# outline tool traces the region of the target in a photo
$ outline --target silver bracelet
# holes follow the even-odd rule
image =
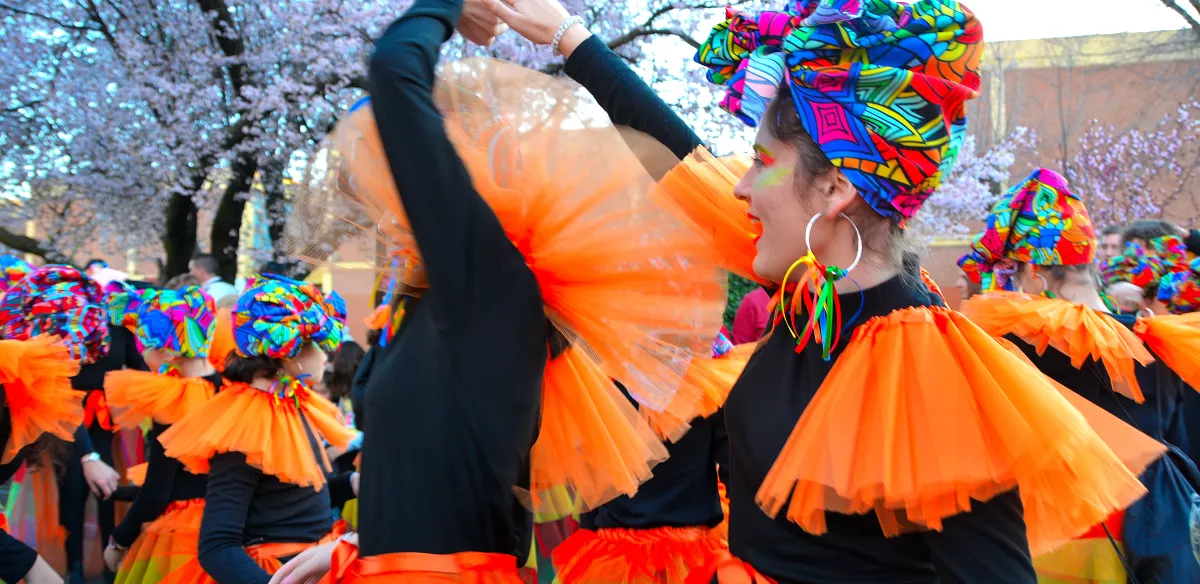
[[[559,49],[559,46],[562,38],[568,29],[572,26],[576,24],[583,26],[585,23],[582,17],[576,16],[572,16],[564,21],[559,28],[556,33],[551,44],[552,56],[563,56]]]

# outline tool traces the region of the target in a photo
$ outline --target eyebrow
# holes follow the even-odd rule
[[[765,147],[756,143],[753,148],[765,165],[770,166],[775,163],[775,156]]]

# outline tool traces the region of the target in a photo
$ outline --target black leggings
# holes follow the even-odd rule
[[[67,532],[65,543],[68,566],[72,566],[82,563],[83,555],[84,509],[90,490],[83,474],[82,461],[72,452],[67,461],[60,489],[60,523]],[[106,464],[113,466],[112,446],[114,439],[113,434],[94,425],[88,431],[95,450]],[[106,545],[114,528],[114,499],[99,502],[98,521],[102,539],[100,543],[102,547]]]

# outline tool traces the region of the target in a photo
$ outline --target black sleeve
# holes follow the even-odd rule
[[[157,519],[166,509],[170,502],[170,495],[175,478],[182,469],[182,465],[176,460],[165,455],[164,449],[157,438],[167,427],[156,423],[151,431],[147,444],[149,449],[147,474],[143,485],[120,524],[113,530],[112,537],[117,544],[126,548],[132,545],[140,533],[143,524]]]
[[[335,509],[339,509],[348,501],[355,498],[351,481],[352,471],[332,474],[327,476],[327,481],[331,503],[331,508]]]
[[[204,570],[219,584],[267,584],[271,578],[245,551],[243,541],[244,528],[252,498],[262,473],[247,464],[245,455],[238,453],[223,453],[213,457],[207,482],[206,501],[199,539],[199,561]]]
[[[0,530],[0,582],[15,583],[22,581],[26,575],[32,568],[37,559],[37,553],[32,549],[3,530]]]
[[[81,425],[76,430],[74,435],[73,446],[74,454],[77,460],[81,460],[84,457],[95,452],[90,436],[86,428]]]
[[[701,140],[687,125],[624,61],[596,36],[592,36],[578,46],[565,63],[564,72],[588,91],[608,114],[614,125],[626,126],[647,134],[668,148],[677,157],[682,159],[702,144]]]
[[[522,255],[511,243],[494,213],[473,187],[472,180],[444,130],[443,120],[433,101],[434,70],[442,43],[450,37],[462,9],[461,0],[419,0],[380,37],[369,65],[369,83],[378,130],[403,206],[424,259],[431,290],[437,290],[437,300],[432,308],[443,325],[467,321],[493,296],[492,285],[511,278],[514,269],[528,270]]]
[[[363,410],[365,398],[365,391],[380,346],[376,345],[369,349],[355,374],[352,385],[351,402],[354,410],[355,426],[360,431],[364,431],[365,416]]]
[[[1184,242],[1189,252],[1193,254],[1200,255],[1200,230],[1194,229],[1188,230],[1188,235]]]
[[[1188,447],[1188,433],[1184,416],[1184,391],[1192,391],[1182,380],[1172,373],[1170,383],[1170,393],[1164,398],[1163,414],[1166,418],[1164,432],[1164,440],[1182,450]]]
[[[721,482],[728,487],[729,483],[729,453],[728,434],[725,424],[723,407],[711,416],[713,437],[712,446],[712,457],[718,468],[718,476]]]
[[[926,532],[923,536],[930,551],[931,558],[942,584],[988,584],[998,582],[1009,584],[1035,584],[1038,580],[1032,564],[1026,533],[1022,503],[1017,490],[998,495],[986,503],[972,502],[972,511],[948,518],[944,522],[942,532]]]

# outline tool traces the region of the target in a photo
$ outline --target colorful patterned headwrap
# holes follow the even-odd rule
[[[107,314],[103,294],[99,285],[74,268],[68,266],[50,265],[35,270],[9,290],[0,301],[0,335],[7,339],[24,340],[45,334],[61,337],[70,349],[73,356],[85,365],[93,363],[107,355],[110,339]]]
[[[215,305],[213,298],[193,285],[181,291],[171,290],[131,290],[110,298],[109,305],[113,323],[129,327],[143,347],[160,350],[186,358],[207,357],[216,326]]]
[[[1159,285],[1162,278],[1172,271],[1187,271],[1187,250],[1182,240],[1173,234],[1150,240],[1150,250],[1135,242],[1127,242],[1121,255],[1116,256],[1101,266],[1101,277],[1105,285],[1109,286],[1121,282],[1128,282],[1143,288]]]
[[[979,62],[983,47],[982,26],[968,9],[954,0],[921,0],[909,5],[886,0],[795,0],[786,12],[766,12],[756,15],[727,8],[727,20],[717,25],[696,55],[696,61],[709,68],[708,81],[728,86],[721,106],[752,126],[756,126],[781,87],[787,85],[795,102],[800,121],[833,164],[842,171],[880,215],[910,219],[940,183],[942,174],[951,167],[966,126],[965,101],[978,95],[980,87]]]
[[[1094,262],[1096,251],[1096,237],[1092,222],[1083,202],[1069,191],[1066,179],[1049,169],[1039,168],[1023,181],[1008,191],[993,207],[987,218],[985,230],[975,238],[970,251],[980,268],[983,291],[996,290],[998,283],[993,276],[998,268],[1003,269],[1005,260],[1042,266],[1089,264]]]
[[[23,260],[11,255],[4,255],[0,257],[0,295],[4,295],[3,294],[26,276],[33,271],[33,267]]]
[[[1188,269],[1173,271],[1163,277],[1158,290],[1158,300],[1164,303],[1172,314],[1185,314],[1200,310],[1200,258],[1196,258],[1186,265]]]
[[[341,344],[345,334],[346,304],[335,291],[326,298],[316,286],[273,274],[264,274],[254,279],[240,298],[233,314],[234,337],[238,353],[243,357],[264,356],[287,359],[296,357],[308,342],[314,343],[327,352],[336,351]]]
[[[958,259],[957,264],[971,282],[982,287],[985,279],[985,272],[990,285],[996,288],[1011,291],[1017,290],[1012,276],[1016,273],[1016,261],[1006,258],[993,262],[981,254],[973,250],[967,252]]]

